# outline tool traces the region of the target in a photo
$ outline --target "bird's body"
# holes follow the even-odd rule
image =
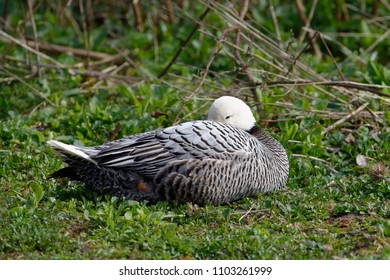
[[[221,204],[284,187],[288,176],[289,166],[286,152],[279,142],[254,125],[254,118],[248,106],[240,100],[232,97],[223,97],[215,101],[209,112],[209,120],[189,122],[166,128],[130,136],[97,147],[82,147],[64,144],[55,140],[49,141],[50,146],[61,152],[69,166],[54,173],[52,177],[66,177],[83,182],[93,191],[107,190],[111,195],[120,196],[139,201],[155,202],[176,200],[182,202]],[[239,107],[229,113],[229,105],[234,101],[240,105],[246,105],[240,108],[246,112],[249,121],[237,125],[236,118],[243,114]],[[218,105],[217,101],[222,99],[226,100]],[[222,111],[226,117],[220,117]]]

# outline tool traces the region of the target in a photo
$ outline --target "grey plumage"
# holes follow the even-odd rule
[[[66,177],[85,182],[86,186],[94,191],[106,191],[112,195],[125,197],[132,200],[152,202],[176,200],[180,202],[193,202],[201,205],[207,202],[214,204],[221,204],[237,200],[244,197],[279,189],[285,187],[289,169],[288,159],[285,151],[279,142],[255,126],[246,131],[230,124],[207,120],[190,122],[179,125],[127,137],[96,147],[81,147],[68,145],[55,141],[49,141],[50,145],[61,153],[69,166],[54,173],[52,177]]]

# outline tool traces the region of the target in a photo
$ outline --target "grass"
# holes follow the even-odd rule
[[[206,7],[199,2],[194,12],[175,10],[179,25],[162,21],[155,26],[145,22],[146,31],[138,33],[119,6],[100,19],[101,5],[94,8],[94,29],[81,31],[82,37],[66,21],[57,27],[58,10],[37,5],[34,16],[40,41],[82,49],[87,48],[86,40],[90,40],[94,50],[109,56],[127,48],[126,42],[130,42],[130,55],[116,65],[113,61],[93,66],[94,59],[47,52],[66,67],[58,68],[41,58],[41,74],[36,76],[34,63],[38,58],[23,47],[0,41],[2,51],[0,97],[0,259],[357,259],[390,259],[390,177],[383,166],[389,166],[390,158],[389,73],[388,41],[378,42],[377,47],[365,53],[377,37],[363,37],[340,41],[344,47],[355,50],[353,56],[346,55],[341,48],[328,41],[335,60],[323,49],[324,59],[318,59],[310,52],[299,53],[303,46],[290,39],[290,27],[299,33],[297,14],[283,1],[276,1],[276,14],[290,19],[292,24],[275,26],[269,18],[254,9],[242,30],[241,42],[236,41],[236,33],[227,33],[226,42],[218,48],[213,36],[219,37],[233,16],[221,7],[215,5],[167,75],[160,79],[155,78],[175,53],[179,40],[185,39],[194,21]],[[55,139],[74,144],[97,145],[124,136],[171,125],[176,117],[181,121],[203,118],[212,99],[217,95],[232,93],[249,100],[259,122],[285,146],[289,154],[291,169],[286,190],[243,199],[230,205],[200,207],[188,204],[162,203],[153,206],[89,193],[80,183],[47,178],[64,164],[46,144],[47,140]],[[284,46],[290,45],[300,63],[306,63],[307,68],[295,66],[294,72],[286,75],[289,81],[307,80],[318,81],[309,68],[326,80],[338,81],[339,75],[334,63],[341,67],[346,80],[376,87],[383,95],[366,90],[314,85],[290,86],[276,76],[286,72],[271,65],[285,63],[279,55],[284,51],[277,46],[263,51],[259,35],[273,38],[276,28],[280,29]],[[7,17],[7,32],[17,38],[19,21],[25,19],[27,34],[33,33],[31,20],[11,2]],[[380,25],[358,25],[360,14],[351,12],[351,21],[341,27],[354,34],[362,29],[373,36],[382,30]],[[366,109],[325,133],[326,129],[355,110],[366,102],[370,103]],[[73,18],[82,26],[77,6],[66,10],[68,20]],[[270,83],[265,87],[256,89],[254,97],[250,77],[256,82]],[[331,18],[328,30],[337,32],[337,25],[344,24]],[[321,32],[326,31],[317,17],[311,24]],[[367,166],[356,163],[357,155],[363,155],[368,161]],[[249,72],[239,68],[241,59],[249,64]],[[107,70],[111,66],[121,66],[130,62],[114,73]],[[318,10],[319,17],[328,18],[329,14]],[[209,62],[208,75],[203,75]],[[237,48],[245,50],[236,55]],[[252,41],[242,39],[250,35]]]

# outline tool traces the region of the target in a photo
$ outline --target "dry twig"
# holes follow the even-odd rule
[[[222,42],[225,38],[226,34],[230,32],[235,29],[234,26],[233,28],[229,28],[224,30],[222,33],[221,37],[214,48],[210,58],[206,66],[201,79],[199,83],[195,89],[189,95],[185,97],[173,121],[173,124],[176,124],[181,113],[185,105],[200,89],[204,83],[208,74],[209,74],[209,69],[220,50],[220,46]]]
[[[244,215],[240,217],[239,222],[239,223],[246,217],[251,214],[265,213],[269,213],[270,211],[269,209],[255,210],[251,210],[253,209],[253,205],[250,209],[244,212],[240,211],[236,211],[233,213],[231,214],[240,214],[244,213]]]
[[[328,53],[332,60],[332,61],[341,77],[344,82],[346,80],[343,74],[334,57],[332,53],[327,44],[322,35],[316,32],[316,34],[319,34],[319,36]]]
[[[240,53],[236,47],[234,50],[234,55],[236,63],[240,66],[241,70],[243,71],[247,78],[252,95],[256,103],[257,113],[258,111],[259,116],[263,116],[261,107],[261,103],[257,95],[256,87],[254,87],[255,81],[248,69],[249,65],[245,63]],[[249,0],[246,0],[243,4],[242,8],[239,15],[239,20],[244,21],[245,16],[248,10],[249,2]],[[241,31],[240,27],[238,25],[237,28],[235,40],[235,44],[236,46],[240,45]]]
[[[40,42],[29,39],[25,40],[25,44],[31,47],[37,46],[40,51],[52,52],[62,54],[60,53],[65,53],[76,56],[81,57],[88,57],[95,60],[107,60],[107,62],[113,62],[114,60],[116,63],[118,58],[122,58],[123,62],[123,56],[128,55],[129,51],[126,50],[115,55],[111,55],[106,53],[99,52],[83,49],[78,49],[70,47],[53,44],[45,42]]]
[[[171,66],[173,65],[180,54],[184,49],[190,41],[193,36],[198,29],[200,25],[201,24],[197,23],[196,24],[191,31],[184,42],[180,45],[171,61],[169,63],[158,76],[158,78],[160,78],[164,76],[168,71]],[[200,17],[198,22],[201,22],[206,16],[209,13],[210,9],[211,8],[206,8],[206,9]]]
[[[317,157],[301,154],[291,154],[292,157],[296,157],[305,158],[316,161],[323,163],[324,163],[327,168],[333,173],[337,174],[339,172],[332,167],[331,166],[329,162],[323,159]]]
[[[310,85],[312,86],[317,85],[331,86],[348,88],[357,89],[361,90],[368,91],[377,95],[390,98],[390,94],[382,92],[378,90],[374,89],[375,88],[390,89],[390,86],[377,85],[373,84],[369,84],[359,83],[351,81],[319,81],[319,82],[303,80],[297,80],[293,81],[279,81],[267,82],[268,85],[281,85],[294,84],[295,86]],[[259,83],[255,84],[258,86],[262,86],[263,85]]]
[[[134,16],[135,25],[140,33],[144,31],[144,26],[142,16],[141,8],[139,4],[140,0],[133,0],[132,6],[135,17]]]
[[[0,28],[0,36],[2,36],[6,41],[14,43],[20,46],[25,49],[29,52],[33,53],[49,61],[58,67],[63,69],[67,68],[66,66],[52,58],[41,52],[36,50],[20,40],[17,39],[11,36],[2,30]]]
[[[317,0],[313,2],[311,11],[309,17],[307,17],[305,7],[301,0],[295,0],[296,6],[298,10],[299,15],[306,28],[310,27],[310,22],[313,16],[315,8],[317,4]],[[315,33],[312,32],[314,31],[308,31],[304,29],[302,30],[302,34],[300,37],[302,39],[307,31],[312,39],[308,41],[311,45],[317,57],[320,59],[322,58],[322,54],[320,49],[315,39],[313,38],[316,38]]]
[[[11,76],[16,80],[17,80],[28,87],[33,93],[37,95],[41,98],[43,99],[48,103],[53,106],[56,106],[51,100],[46,97],[43,93],[32,86],[21,78],[9,71],[5,68],[2,69],[7,73],[7,74]]]
[[[34,1],[33,0],[29,0],[27,1],[28,7],[28,12],[30,20],[32,26],[33,34],[35,41],[38,41],[37,30],[33,13],[33,5]],[[39,77],[40,75],[40,56],[38,55],[35,57],[37,58],[36,63],[37,71]],[[39,46],[35,44],[34,46],[33,46],[36,51],[39,52]]]
[[[351,118],[355,116],[365,109],[369,104],[369,102],[366,102],[357,109],[341,119],[337,121],[328,127],[326,128],[322,131],[322,135],[326,134],[327,133],[331,130],[343,123]]]

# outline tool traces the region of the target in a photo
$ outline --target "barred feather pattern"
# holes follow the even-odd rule
[[[269,135],[255,126],[248,132],[237,128],[231,125],[210,121],[195,121],[154,131],[126,137],[119,140],[95,147],[75,147],[90,157],[90,161],[79,159],[74,155],[68,155],[65,150],[60,150],[69,166],[54,173],[53,177],[67,177],[85,182],[88,187],[95,191],[107,191],[113,195],[120,196],[140,201],[144,200],[150,203],[175,200],[182,202],[190,202],[202,205],[207,202],[214,204],[222,204],[240,199],[244,197],[279,189],[285,187],[289,170],[288,158],[282,145]]]

